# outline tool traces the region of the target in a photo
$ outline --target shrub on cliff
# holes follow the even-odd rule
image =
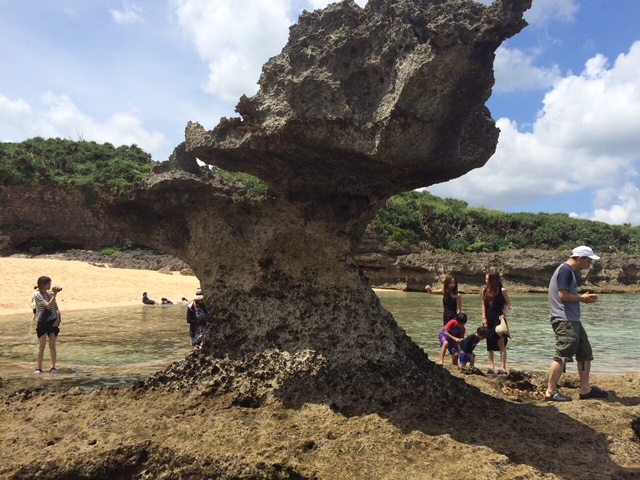
[[[135,145],[115,147],[111,143],[99,144],[95,142],[75,141],[57,138],[47,139],[36,137],[20,143],[0,143],[0,185],[8,186],[35,183],[49,183],[60,186],[80,186],[87,194],[91,191],[104,190],[108,192],[122,192],[149,175],[152,165],[151,156]]]
[[[610,225],[605,223],[573,218],[566,214],[528,213],[509,213],[481,208],[470,208],[466,202],[452,199],[442,199],[425,192],[412,191],[389,198],[385,208],[378,212],[371,225],[381,238],[388,243],[395,242],[406,245],[427,244],[438,250],[446,250],[460,253],[491,252],[524,248],[550,250],[567,248],[586,243],[601,252],[619,252],[631,254],[640,254],[640,228],[627,225]]]

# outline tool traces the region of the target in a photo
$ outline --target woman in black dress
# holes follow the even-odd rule
[[[494,351],[500,351],[501,368],[497,370],[497,374],[506,374],[506,368],[507,354],[506,349],[507,341],[507,337],[497,335],[495,328],[500,323],[499,316],[506,314],[510,307],[510,301],[506,290],[503,286],[499,273],[488,273],[485,278],[486,284],[481,291],[482,301],[483,325],[489,329],[489,333],[486,339],[489,363],[488,373],[496,373],[494,361]]]
[[[456,278],[451,274],[446,276],[442,290],[433,290],[430,284],[425,287],[425,289],[428,293],[442,295],[443,309],[443,326],[452,319],[456,318],[457,314],[461,313],[461,296],[458,292],[458,284]]]

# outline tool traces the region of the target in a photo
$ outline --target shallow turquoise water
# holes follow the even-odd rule
[[[58,375],[43,374],[38,377],[33,375],[37,350],[37,341],[31,314],[0,315],[0,377],[7,383],[23,387],[30,387],[45,384],[60,388],[75,385],[90,389],[98,385],[119,385],[151,374],[184,357],[190,351],[185,306],[175,305],[170,307],[146,306],[67,312],[63,314],[62,332],[58,340]],[[615,374],[639,371],[640,347],[635,340],[640,324],[635,313],[640,305],[640,295],[604,295],[599,303],[582,306],[583,320],[593,346],[595,358],[591,368],[594,373]],[[511,295],[512,308],[509,320],[513,337],[508,346],[510,368],[547,371],[554,349],[554,339],[548,320],[546,295]],[[378,291],[382,303],[411,338],[428,353],[431,359],[436,359],[438,354],[437,334],[441,326],[442,311],[441,297],[422,293]],[[479,295],[464,295],[463,310],[469,317],[468,330],[475,330],[481,323],[481,307]],[[487,368],[486,353],[482,342],[476,349],[478,367]],[[46,348],[44,366],[48,370],[49,354]],[[575,365],[568,365],[568,371],[575,371]]]
[[[10,315],[0,316],[0,376],[6,382],[18,382],[28,387],[48,382],[56,382],[56,386],[64,387],[74,385],[90,388],[96,385],[119,385],[151,374],[184,357],[190,350],[185,306],[180,305],[167,306],[147,306],[64,312],[60,334],[57,343],[59,375],[44,373],[39,376],[32,375],[36,365],[37,343],[34,322],[29,314]],[[45,371],[50,368],[49,353],[47,345],[43,365]]]
[[[619,295],[603,295],[598,303],[581,306],[582,320],[594,350],[593,373],[610,375],[625,373],[637,373],[640,369],[640,346],[637,341],[640,325],[636,312],[640,306],[640,296],[633,294]],[[509,326],[513,338],[508,343],[508,368],[547,371],[555,349],[554,337],[548,318],[547,294],[510,294],[512,308],[509,315]],[[384,292],[377,292],[383,305],[389,310],[411,338],[428,353],[430,359],[436,360],[439,354],[437,334],[442,325],[442,301],[440,296],[411,292]],[[468,315],[467,331],[474,331],[482,322],[480,295],[463,295],[462,311]],[[485,345],[483,341],[476,349],[477,366],[484,369],[488,366]],[[567,372],[575,371],[575,362],[567,366]]]

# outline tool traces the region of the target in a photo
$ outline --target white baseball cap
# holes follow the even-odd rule
[[[591,248],[587,246],[580,246],[573,249],[571,257],[587,257],[593,260],[600,260],[600,257],[596,255],[595,254]]]

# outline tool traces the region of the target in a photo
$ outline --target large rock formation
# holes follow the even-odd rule
[[[343,411],[389,404],[403,394],[429,382],[436,369],[383,308],[354,261],[354,251],[369,221],[390,195],[447,180],[482,166],[494,151],[499,133],[485,105],[494,81],[492,66],[496,47],[527,25],[521,17],[532,0],[496,0],[490,8],[468,0],[370,0],[364,10],[350,0],[331,5],[323,10],[302,14],[298,24],[291,28],[288,45],[264,66],[258,94],[252,98],[242,97],[236,109],[242,118],[223,119],[212,132],[193,122],[186,125],[186,143],[177,148],[172,163],[138,189],[112,201],[104,209],[128,238],[174,255],[188,263],[199,278],[216,322],[201,350],[170,370],[176,380],[205,381],[211,390],[236,389],[240,404],[255,405],[273,395],[285,402],[328,401]],[[196,157],[210,165],[254,175],[268,183],[268,198],[257,201],[218,181],[192,174]],[[425,394],[445,398],[446,386],[433,381]]]

